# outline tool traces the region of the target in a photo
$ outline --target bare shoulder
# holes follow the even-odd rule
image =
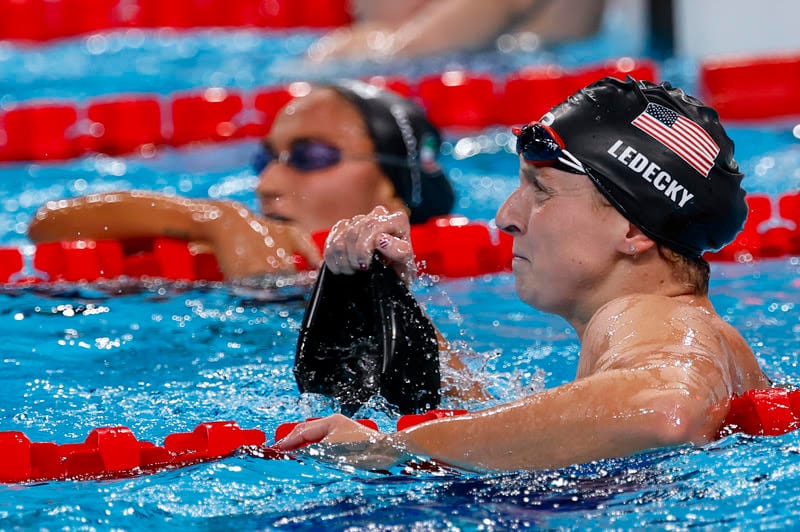
[[[599,309],[588,325],[584,339],[584,347],[590,351],[594,371],[671,361],[690,362],[697,370],[718,372],[728,380],[732,392],[739,393],[747,389],[765,387],[769,384],[748,344],[737,330],[719,316],[706,296],[686,296],[672,297],[648,294],[638,294],[615,299]]]
[[[637,294],[617,298],[607,303],[596,312],[587,326],[586,339],[595,343],[602,337],[609,348],[620,343],[666,341],[680,340],[675,333],[685,333],[700,328],[699,332],[712,333],[732,328],[721,319],[706,298],[685,297],[671,297],[649,294]]]

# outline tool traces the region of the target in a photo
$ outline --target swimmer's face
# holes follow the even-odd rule
[[[303,172],[282,161],[271,162],[261,173],[257,191],[260,200],[262,213],[268,219],[290,223],[307,232],[328,230],[339,220],[368,212],[379,204],[391,209],[402,208],[402,201],[395,197],[394,187],[374,160],[374,147],[362,118],[354,106],[330,88],[316,88],[306,96],[293,100],[280,111],[264,141],[275,153],[291,150],[298,142],[309,141],[319,142],[341,151],[341,161],[329,167]]]
[[[512,267],[515,274],[516,289],[521,299],[535,308],[560,315],[568,320],[579,316],[586,301],[597,291],[613,265],[616,256],[614,247],[620,236],[626,234],[629,224],[616,210],[605,201],[587,176],[563,171],[551,167],[537,168],[521,160],[519,187],[505,200],[495,218],[500,228],[514,237]]]

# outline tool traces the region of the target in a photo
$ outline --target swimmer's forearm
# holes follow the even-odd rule
[[[626,371],[611,371],[564,385],[506,405],[469,415],[434,421],[391,435],[404,450],[468,469],[497,469],[504,470],[554,468],[609,457],[623,456],[643,450],[712,439],[721,419],[710,413],[712,406],[678,389],[659,390],[658,386],[643,385],[641,376]]]
[[[122,239],[143,237],[166,236],[192,241],[202,241],[212,244],[220,268],[226,279],[231,279],[293,269],[292,256],[296,251],[309,259],[312,264],[319,260],[319,255],[310,238],[287,226],[267,222],[236,202],[192,199],[136,191],[100,194],[49,203],[39,210],[29,228],[29,237],[35,242],[81,239]]]
[[[420,53],[433,53],[451,49],[478,47],[484,45],[498,33],[498,29],[505,27],[517,16],[529,9],[537,0],[505,0],[493,3],[491,9],[486,9],[486,0],[458,0],[443,2],[430,2],[411,19],[395,31],[393,38],[395,48],[394,53],[401,55],[412,55]]]
[[[148,192],[124,191],[91,195],[67,200],[49,202],[36,213],[29,227],[29,237],[35,242],[81,239],[121,239],[154,236],[168,236],[189,240],[205,240],[210,229],[219,213],[219,208],[214,202],[166,196]]]

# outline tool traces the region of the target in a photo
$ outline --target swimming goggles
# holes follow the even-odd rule
[[[253,157],[252,164],[254,170],[258,175],[269,165],[274,162],[282,162],[300,172],[309,172],[329,168],[339,163],[343,158],[341,150],[334,146],[320,141],[308,139],[296,140],[291,146],[290,149],[276,153],[269,145],[262,143],[259,150]]]
[[[525,161],[538,167],[551,166],[574,174],[587,174],[586,170],[580,161],[565,149],[563,141],[553,129],[537,120],[521,127],[517,126],[512,127],[512,133],[517,137],[516,150],[517,154],[521,155]]]
[[[372,161],[385,165],[407,168],[412,169],[412,180],[414,171],[419,171],[416,167],[409,164],[408,158],[389,154],[355,155],[346,155],[338,148],[322,141],[310,139],[299,139],[292,143],[290,149],[277,153],[266,143],[261,143],[260,148],[253,157],[251,164],[256,174],[260,174],[269,165],[274,162],[284,163],[300,172],[308,172],[330,168],[345,159],[351,160]]]

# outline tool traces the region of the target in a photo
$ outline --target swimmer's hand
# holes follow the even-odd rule
[[[288,435],[273,445],[271,449],[284,452],[296,450],[311,443],[316,444],[308,450],[308,454],[323,460],[369,470],[386,469],[410,458],[397,434],[385,434],[368,428],[339,413],[325,418],[298,424]]]
[[[383,255],[403,280],[409,282],[416,276],[413,251],[410,239],[410,223],[407,213],[400,211],[390,213],[385,207],[377,206],[368,215],[359,215],[352,218],[339,221],[332,229],[325,244],[324,257],[325,263],[334,274],[351,274],[357,271],[368,269],[375,251]]]

